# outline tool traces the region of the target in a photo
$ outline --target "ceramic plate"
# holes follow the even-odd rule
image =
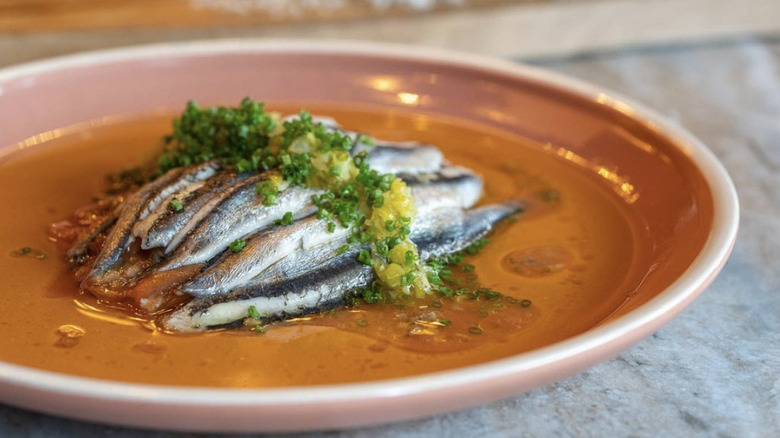
[[[606,320],[582,334],[530,352],[464,368],[405,378],[344,385],[243,390],[153,386],[74,377],[0,362],[0,401],[25,408],[78,419],[142,427],[206,431],[265,431],[340,428],[421,417],[489,402],[561,379],[607,359],[654,332],[684,308],[714,279],[729,255],[738,227],[738,203],[731,180],[711,152],[690,134],[650,110],[602,88],[521,65],[469,55],[416,48],[351,43],[268,41],[234,41],[161,45],[88,53],[0,70],[0,155],[5,155],[38,134],[98,119],[144,113],[161,108],[180,108],[189,98],[204,102],[236,102],[248,94],[270,101],[382,106],[472,122],[556,147],[563,160],[570,152],[583,164],[602,163],[599,169],[615,168],[628,177],[622,181],[604,180],[626,195],[637,189],[641,197],[628,199],[651,233],[659,233],[666,243],[654,253],[642,285]],[[393,80],[393,87],[381,86],[382,78]]]

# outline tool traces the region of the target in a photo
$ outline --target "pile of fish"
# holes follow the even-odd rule
[[[172,169],[130,195],[105,219],[93,225],[67,253],[70,263],[88,265],[81,287],[101,298],[131,300],[134,305],[148,313],[159,312],[161,326],[169,331],[190,332],[240,326],[251,312],[263,321],[279,320],[344,305],[350,292],[370,285],[374,275],[371,268],[356,261],[357,254],[368,245],[354,244],[345,252],[338,253],[353,231],[343,227],[328,231],[324,220],[317,219],[312,196],[322,193],[318,189],[296,186],[281,190],[275,205],[266,206],[254,187],[269,176],[264,172],[240,173],[216,160],[191,166]],[[498,222],[521,211],[523,207],[517,200],[472,209],[482,194],[482,180],[471,170],[446,163],[439,149],[430,145],[373,140],[373,146],[357,141],[352,154],[365,151],[371,168],[383,173],[393,173],[409,185],[418,213],[411,226],[411,240],[416,244],[423,259],[460,251],[488,233]],[[91,243],[99,236],[105,236],[105,241],[98,252],[90,254]],[[293,212],[293,225],[274,225],[287,212]],[[244,239],[246,246],[236,253],[227,248],[237,239]],[[174,199],[180,202],[179,212],[169,207]],[[331,121],[332,129],[341,129]]]

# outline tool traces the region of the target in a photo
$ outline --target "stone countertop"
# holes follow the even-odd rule
[[[409,422],[360,429],[300,435],[339,437],[557,436],[780,437],[780,39],[749,38],[716,43],[626,49],[560,58],[536,58],[525,62],[599,84],[644,103],[689,129],[714,151],[732,175],[741,199],[741,230],[734,252],[719,277],[697,301],[660,331],[614,359],[558,383],[485,406]],[[105,436],[124,437],[140,435],[140,431],[66,420],[0,405],[0,436],[63,437]],[[149,430],[145,435],[157,437],[202,436]]]

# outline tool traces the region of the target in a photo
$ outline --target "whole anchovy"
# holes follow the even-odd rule
[[[333,232],[327,232],[325,221],[310,216],[289,226],[269,228],[250,237],[246,246],[238,253],[228,253],[205,269],[202,273],[180,287],[181,292],[198,297],[205,297],[216,294],[224,294],[262,272],[274,263],[296,251],[306,251],[314,247],[333,241],[338,241],[344,245],[352,230],[338,226]],[[441,207],[469,208],[476,202],[481,192],[482,182],[476,175],[464,168],[453,168],[423,178],[417,177],[408,181],[419,215]],[[223,251],[231,240],[223,240],[220,247]]]
[[[169,330],[183,332],[196,332],[238,324],[249,316],[250,305],[260,314],[262,320],[267,322],[318,311],[328,308],[343,306],[349,293],[359,288],[368,287],[373,279],[372,268],[358,263],[355,259],[361,247],[354,247],[341,255],[333,255],[317,264],[308,264],[312,269],[300,269],[302,260],[293,258],[279,263],[285,265],[275,269],[276,275],[234,290],[227,295],[194,300],[163,318],[162,325]],[[414,227],[411,238],[417,245],[423,259],[454,252],[464,249],[486,234],[500,221],[523,210],[523,204],[516,200],[466,211],[455,209],[441,209],[433,213],[426,221],[427,225]]]
[[[116,270],[112,270],[120,259],[124,251],[133,240],[132,229],[136,222],[144,218],[159,205],[161,201],[171,194],[191,183],[208,178],[216,172],[221,166],[219,162],[213,161],[190,167],[173,169],[155,180],[145,185],[132,195],[120,206],[117,221],[107,236],[106,241],[91,270],[82,282],[82,286],[86,289],[93,289],[97,286],[103,285],[118,278],[121,274]]]
[[[230,188],[250,177],[250,173],[237,173],[233,171],[225,171],[209,179],[194,191],[189,191],[185,188],[186,193],[174,195],[182,202],[182,210],[178,212],[173,211],[167,207],[165,203],[157,210],[162,210],[145,228],[140,225],[134,228],[134,234],[142,239],[141,249],[148,249],[168,246],[178,234],[184,234],[210,212],[219,200],[227,196],[230,192]],[[145,220],[149,221],[152,215]]]

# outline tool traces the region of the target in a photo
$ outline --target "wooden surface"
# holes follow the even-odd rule
[[[325,0],[0,0],[0,31],[8,33],[36,33],[44,31],[78,31],[104,29],[172,28],[177,29],[228,26],[245,26],[353,20],[360,18],[395,17],[413,14],[506,4],[549,2],[553,0]]]
[[[780,35],[780,0],[411,0],[0,0],[0,66],[81,51],[171,41],[232,38],[290,38],[363,40],[422,45],[517,59],[539,58],[630,47],[733,39],[747,35]],[[284,5],[328,4],[334,7],[320,10],[286,16],[270,6]],[[457,1],[476,7],[454,7]],[[386,9],[375,7],[381,4],[396,4]],[[425,4],[434,5],[433,12],[424,10]]]

